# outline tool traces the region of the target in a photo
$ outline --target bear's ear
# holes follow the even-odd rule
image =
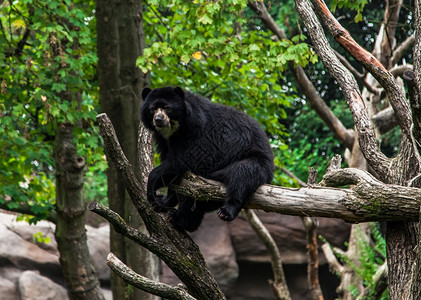
[[[183,99],[184,99],[184,90],[183,92],[182,88],[178,87],[175,87],[174,90],[175,93]]]
[[[145,99],[151,91],[152,90],[148,87],[145,87],[142,92],[142,99],[145,100]]]

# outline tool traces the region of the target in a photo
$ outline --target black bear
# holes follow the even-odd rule
[[[143,103],[141,107],[141,118],[144,125],[154,133],[154,137],[161,160],[161,164],[150,172],[147,187],[147,193],[148,199],[157,211],[168,211],[170,219],[176,227],[190,231],[196,230],[200,224],[205,213],[219,208],[218,215],[223,221],[231,221],[236,217],[249,197],[263,184],[272,182],[274,169],[273,154],[267,137],[256,121],[247,115],[233,108],[216,104],[203,97],[177,87],[165,87],[152,90],[146,87],[142,93]],[[169,190],[166,197],[158,197],[154,194],[159,188],[167,186],[171,183],[177,184],[187,170],[209,179],[220,181],[226,186],[227,196],[225,203],[214,201],[198,201],[175,193]],[[178,203],[178,209],[174,208]]]

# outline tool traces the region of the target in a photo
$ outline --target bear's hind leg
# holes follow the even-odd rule
[[[191,198],[178,195],[180,202],[178,209],[173,211],[170,215],[170,220],[177,228],[192,232],[196,230],[201,223],[203,218],[206,211],[203,204]]]
[[[225,169],[224,183],[227,189],[227,198],[224,205],[218,210],[218,216],[225,221],[232,221],[239,213],[250,196],[262,185],[271,181],[273,175],[271,163],[266,164],[263,162],[253,158],[249,158],[231,164],[227,167]]]

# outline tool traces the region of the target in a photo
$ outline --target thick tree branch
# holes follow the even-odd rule
[[[403,75],[403,79],[404,79],[408,88],[408,94],[411,108],[412,112],[413,125],[412,130],[413,137],[412,141],[415,149],[417,149],[418,159],[421,163],[420,157],[421,143],[421,95],[417,88],[415,81],[415,76],[414,72],[410,70],[406,70]]]
[[[191,300],[197,299],[188,294],[186,290],[179,286],[174,287],[166,284],[157,282],[149,279],[136,273],[126,265],[119,260],[113,253],[109,253],[107,260],[107,265],[122,278],[127,283],[142,290],[161,297],[168,299]]]
[[[338,81],[352,114],[358,132],[358,136],[361,149],[366,159],[375,172],[384,178],[388,174],[389,164],[389,160],[380,150],[377,144],[373,127],[368,115],[367,109],[360,93],[357,83],[352,75],[340,62],[330,47],[322,28],[309,3],[304,0],[295,0],[297,10],[303,22],[307,28],[314,47],[318,53],[324,64],[332,76]],[[367,53],[371,57],[375,59],[371,54]]]
[[[418,115],[414,117],[418,120],[413,124],[419,129],[420,115],[421,107],[420,109],[421,101],[421,0],[415,0],[415,10],[414,14],[415,20],[415,43],[413,52],[414,58],[414,78],[413,94],[410,98],[412,111]],[[414,264],[410,289],[408,300],[412,300],[419,299],[421,295],[421,285],[419,284],[421,281],[421,209],[419,213],[420,217],[418,227],[418,240],[416,250],[416,256]],[[419,132],[417,135],[413,130],[413,141],[416,145],[416,149],[419,160],[421,142]],[[420,185],[418,181],[418,186]]]
[[[115,133],[113,125],[107,115],[103,113],[97,116],[97,120],[100,128],[100,132],[104,140],[104,147],[107,152],[107,159],[112,162],[126,184],[126,188],[138,212],[144,221],[149,232],[154,232],[161,235],[165,234],[162,229],[163,223],[142,195],[144,195],[143,190],[136,177],[133,171],[130,163],[124,154]]]
[[[259,188],[246,205],[247,208],[258,209],[266,211],[298,216],[308,216],[338,218],[353,223],[373,221],[388,221],[393,220],[418,221],[418,211],[421,200],[421,189],[400,186],[384,184],[365,172],[357,169],[342,169],[333,172],[329,175],[325,175],[324,182],[330,185],[340,186],[354,184],[352,188],[347,189],[314,187],[310,188],[287,188],[268,185],[264,185]],[[169,187],[181,194],[192,197],[199,201],[207,201],[211,199],[217,201],[225,201],[226,193],[225,187],[220,183],[190,173],[184,177],[178,186],[173,185]]]
[[[395,78],[387,70],[373,55],[359,45],[351,36],[348,31],[343,28],[330,12],[323,0],[312,0],[316,12],[336,41],[343,47],[372,74],[385,90],[391,104],[395,111],[399,126],[401,127],[403,134],[410,137],[411,120],[409,110],[409,106],[402,90],[396,82]],[[323,53],[319,56],[323,57]]]
[[[421,1],[419,0],[415,0],[415,10],[414,14],[415,26],[415,43],[413,51],[414,61],[415,83],[417,87],[418,92],[421,93],[421,7],[420,9]]]

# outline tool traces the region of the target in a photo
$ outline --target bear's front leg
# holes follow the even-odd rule
[[[166,187],[171,184],[177,184],[180,179],[179,172],[172,170],[174,169],[169,168],[167,163],[163,162],[161,165],[153,169],[150,173],[148,178],[147,191],[147,196],[148,200],[153,206],[156,211],[166,211],[164,207],[172,207],[176,206],[178,202],[176,194],[172,191],[168,191],[168,196],[156,195],[157,190],[162,187]]]

